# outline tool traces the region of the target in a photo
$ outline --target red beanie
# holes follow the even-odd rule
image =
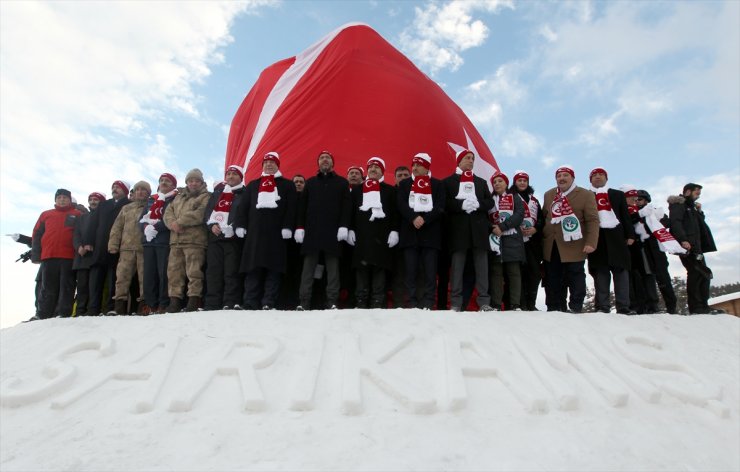
[[[280,160],[279,155],[277,152],[271,151],[266,154],[263,158],[263,165],[265,161],[271,161],[275,162],[278,168],[280,167]]]
[[[509,180],[507,176],[503,173],[499,171],[498,171],[491,177],[490,181],[493,186],[494,179],[498,177],[503,179],[504,180],[507,187],[509,186]]]
[[[243,171],[241,167],[236,165],[232,165],[228,166],[225,172],[225,174],[229,172],[230,171],[236,172],[240,177],[243,181]],[[279,166],[279,160],[278,162],[278,168]]]
[[[426,169],[430,169],[431,163],[431,157],[429,154],[425,153],[418,153],[413,157],[412,161],[412,165],[415,164],[419,164],[426,168]]]
[[[172,182],[173,186],[173,187],[177,187],[177,180],[173,174],[165,172],[166,173],[162,173],[159,178],[160,179],[164,177],[168,179]]]
[[[593,176],[594,174],[599,173],[603,173],[608,180],[608,175],[605,169],[598,167],[592,170],[589,175],[589,181]]]
[[[121,180],[115,180],[111,186],[112,187],[113,185],[117,185],[123,189],[127,195],[130,191],[130,185],[127,183]]]
[[[99,192],[93,192],[89,194],[88,199],[88,201],[91,197],[95,197],[96,198],[101,202],[105,201],[106,199],[105,195]]]
[[[372,164],[377,165],[381,168],[381,171],[384,175],[385,171],[385,163],[383,159],[379,157],[371,157],[367,162],[367,166],[374,165]]]
[[[467,149],[463,149],[459,151],[458,151],[456,155],[456,162],[459,167],[460,163],[463,157],[464,157],[469,153],[474,155],[475,154],[471,151]]]
[[[562,172],[566,172],[570,174],[573,178],[575,178],[575,174],[573,168],[569,166],[565,165],[564,165],[560,167],[555,171],[555,175],[556,175]]]
[[[351,170],[358,170],[364,178],[365,174],[364,173],[364,169],[360,166],[352,165],[354,166],[350,166],[347,170],[347,173],[348,175]]]
[[[528,174],[525,171],[521,170],[517,170],[515,173],[513,178],[514,182],[515,182],[521,178],[522,178],[526,179],[529,183],[530,178]]]

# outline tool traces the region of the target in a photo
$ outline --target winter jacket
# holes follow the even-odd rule
[[[395,248],[389,248],[388,243],[389,234],[393,231],[398,232],[399,226],[398,206],[396,188],[381,181],[379,190],[381,203],[385,217],[370,221],[372,210],[363,211],[359,209],[363,202],[363,185],[354,185],[351,193],[353,214],[350,228],[355,232],[356,240],[353,252],[353,264],[355,268],[369,266],[383,267],[388,270],[393,270],[396,264],[395,257],[396,252]]]
[[[296,227],[305,229],[305,235],[302,247],[302,255],[315,254],[322,251],[337,256],[341,256],[341,246],[337,239],[337,232],[340,227],[349,227],[351,216],[351,201],[348,181],[333,171],[325,174],[320,172],[307,180],[298,204],[299,209]]]
[[[73,259],[75,252],[73,241],[73,234],[77,219],[80,215],[79,211],[72,206],[60,207],[56,205],[54,209],[44,211],[35,224],[32,236],[32,262],[36,263],[49,259],[57,258],[64,259]]]
[[[170,246],[193,246],[207,248],[207,229],[203,221],[205,211],[210,194],[204,182],[198,190],[191,191],[186,187],[178,190],[178,194],[172,202],[168,205],[163,218],[165,225],[171,230],[170,237]],[[175,222],[182,228],[180,233],[173,231],[172,226]]]
[[[507,235],[503,234],[500,239],[501,241],[501,262],[526,262],[526,256],[525,249],[521,227],[524,217],[524,204],[522,200],[513,194],[514,209],[512,215],[497,225],[504,232],[514,228],[515,233]]]
[[[524,192],[516,192],[515,195],[518,195],[523,201],[523,205],[528,205],[531,199],[534,199],[536,206],[536,222],[534,226],[536,231],[529,239],[528,241],[524,242],[526,254],[532,254],[531,258],[538,262],[542,261],[543,250],[542,249],[543,239],[544,217],[541,205],[537,199],[533,195],[531,188],[530,188]]]
[[[434,178],[430,178],[430,182],[433,208],[430,212],[414,212],[409,205],[409,197],[413,183],[413,177],[402,181],[398,184],[397,195],[397,202],[400,215],[400,237],[399,248],[405,248],[412,247],[442,249],[442,226],[444,210],[446,204],[445,189],[441,180]],[[424,225],[417,230],[412,223],[419,215],[424,219]]]
[[[162,216],[154,225],[157,234],[151,241],[147,242],[144,232],[145,228],[149,223],[141,223],[141,219],[150,212],[151,207],[155,200],[151,196],[147,201],[145,206],[139,217],[139,225],[141,232],[142,245],[145,247],[150,246],[159,246],[168,247],[170,243],[170,231],[165,224],[163,220],[163,216],[167,208],[172,202],[176,195],[166,198],[162,211]]]
[[[619,223],[615,228],[599,228],[599,235],[598,244],[595,251],[588,255],[589,270],[611,267],[625,269],[631,269],[631,252],[627,244],[626,239],[636,239],[633,223],[628,210],[625,196],[623,192],[615,189],[608,189],[609,202]]]
[[[542,208],[545,222],[543,230],[543,259],[549,263],[554,243],[557,245],[561,261],[565,263],[585,261],[586,255],[583,251],[586,244],[596,249],[598,244],[599,234],[599,217],[594,195],[591,191],[581,187],[574,188],[567,198],[570,205],[581,226],[583,238],[573,241],[565,241],[561,224],[552,224],[552,215],[551,210],[552,204],[557,194],[557,187],[549,190],[545,193]]]
[[[207,204],[203,219],[204,224],[207,226],[208,242],[212,242],[225,241],[226,239],[223,234],[217,236],[212,232],[211,227],[217,223],[208,224],[212,213],[218,203],[219,199],[223,192],[224,186],[218,186],[211,195]],[[240,207],[246,187],[242,186],[237,189],[232,191],[233,197],[229,211],[227,222],[227,224],[232,226],[235,230],[237,228],[233,224],[236,215],[240,209]],[[231,240],[237,237],[233,236]]]
[[[670,230],[671,235],[680,243],[687,242],[691,245],[691,253],[699,254],[716,251],[716,246],[711,231],[705,221],[703,212],[697,210],[693,199],[677,195],[668,198],[669,208]]]
[[[93,245],[92,260],[92,264],[107,265],[113,263],[117,260],[118,256],[111,256],[108,252],[108,242],[112,226],[119,213],[124,206],[130,203],[129,198],[124,198],[117,201],[110,199],[100,203],[96,211],[91,214],[88,228],[84,236],[84,245]]]
[[[297,203],[297,193],[293,182],[282,177],[275,177],[275,186],[280,197],[277,203],[277,208],[256,208],[260,184],[259,178],[248,183],[243,192],[236,214],[232,211],[229,216],[230,221],[233,215],[233,228],[246,228],[240,271],[246,273],[258,268],[263,268],[282,273],[286,273],[288,239],[284,239],[281,234],[283,229],[293,230]]]
[[[73,234],[73,245],[75,253],[72,269],[75,270],[82,270],[89,269],[92,265],[92,252],[86,252],[84,256],[81,256],[78,251],[79,247],[84,246],[83,242],[85,233],[88,229],[91,215],[97,211],[97,208],[86,214],[81,214],[79,218],[77,218]]]
[[[479,208],[469,214],[462,209],[463,200],[456,199],[459,189],[460,175],[453,174],[443,180],[445,189],[446,205],[445,205],[447,241],[448,248],[451,253],[472,248],[489,250],[490,246],[488,238],[490,233],[490,223],[487,215],[489,210],[494,207],[494,202],[486,181],[480,177],[474,176],[475,194],[479,203]]]
[[[118,253],[126,251],[143,251],[142,240],[142,232],[139,222],[141,213],[146,205],[146,201],[134,201],[123,208],[119,213],[111,229],[108,245],[108,252],[113,253]]]

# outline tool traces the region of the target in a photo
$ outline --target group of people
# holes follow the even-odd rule
[[[680,195],[669,198],[669,216],[652,204],[649,192],[625,185],[618,190],[609,187],[607,170],[598,167],[589,172],[590,188],[577,186],[573,167],[561,166],[555,172],[556,186],[546,192],[541,205],[525,171],[516,171],[511,179],[499,170],[487,182],[473,172],[476,156],[467,148],[456,153],[457,170],[442,180],[432,177],[432,156],[418,152],[407,166],[395,168],[395,186],[385,182],[386,165],[381,157],[373,157],[363,166],[350,166],[345,178],[335,171],[335,158],[328,150],[318,153],[316,176],[294,175],[290,181],[281,174],[279,153],[270,151],[262,157],[262,176],[246,183],[242,167],[229,165],[222,180],[210,193],[199,169],[188,171],[183,188],[171,172],[160,175],[155,193],[148,182],[114,181],[110,200],[98,191],[88,195],[89,210],[73,203],[71,193],[63,188],[56,191],[54,208],[41,214],[32,235],[32,262],[41,263],[36,318],[79,315],[173,313],[183,311],[235,309],[316,309],[396,307],[461,311],[534,310],[540,284],[545,287],[547,311],[583,312],[586,293],[585,260],[594,282],[596,311],[611,312],[612,281],[616,312],[626,314],[659,312],[658,289],[669,313],[679,312],[665,254],[678,254],[687,271],[688,312],[708,313],[710,271],[703,255],[716,249],[698,201],[702,186],[688,183]]]

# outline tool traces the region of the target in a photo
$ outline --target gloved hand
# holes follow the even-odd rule
[[[245,237],[247,232],[245,228],[243,228],[239,227],[241,228],[236,228],[235,233],[235,235],[239,238],[243,238]]]
[[[476,210],[479,206],[479,204],[477,200],[469,199],[465,199],[462,204],[462,208],[465,212],[470,213],[471,213]]]
[[[338,229],[337,236],[337,240],[340,241],[346,241],[348,236],[348,228],[346,227],[341,227]]]
[[[388,244],[389,248],[392,248],[398,244],[399,240],[399,233],[396,231],[391,231],[388,238]]]
[[[285,228],[281,230],[281,234],[283,239],[290,239],[292,236],[292,231],[289,229]]]
[[[222,232],[225,238],[230,238],[234,237],[235,233],[234,228],[230,225],[228,225],[222,228]]]
[[[149,224],[145,226],[144,233],[147,242],[150,242],[157,236],[158,232],[154,227],[153,225]]]
[[[300,244],[302,244],[304,240],[305,232],[306,231],[302,228],[298,228],[300,229],[296,229],[294,236],[295,241]]]
[[[356,241],[356,234],[354,230],[349,230],[347,240],[346,240],[349,245],[354,246]]]

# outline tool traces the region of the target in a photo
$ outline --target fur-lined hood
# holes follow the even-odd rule
[[[684,204],[686,200],[685,196],[679,195],[672,195],[667,198],[667,202],[669,205],[676,204]]]

